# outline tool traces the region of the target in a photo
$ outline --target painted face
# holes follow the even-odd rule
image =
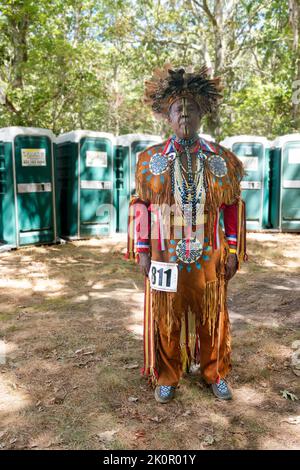
[[[171,126],[177,137],[181,139],[183,138],[188,139],[194,137],[198,130],[200,125],[200,115],[199,108],[196,102],[189,98],[180,98],[173,103],[170,108],[169,113],[169,122]]]

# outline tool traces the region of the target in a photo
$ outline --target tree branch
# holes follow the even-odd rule
[[[235,41],[244,33],[247,26],[249,26],[249,31],[250,31],[253,25],[252,21],[253,21],[256,15],[264,6],[264,4],[260,4],[257,9],[253,12],[251,16],[248,17],[246,22],[237,33],[234,38]]]
[[[193,4],[194,3],[205,12],[208,17],[212,23],[214,27],[218,27],[217,21],[212,13],[209,8],[206,0],[203,0],[203,4],[202,4],[197,0],[192,0]]]
[[[19,114],[20,110],[17,109],[7,96],[6,94],[4,97],[3,103],[3,107],[4,106],[11,112],[15,114]]]

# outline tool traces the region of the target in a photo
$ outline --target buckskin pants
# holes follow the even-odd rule
[[[199,328],[200,346],[200,365],[202,377],[208,384],[215,383],[218,376],[223,379],[231,369],[230,356],[230,338],[228,312],[226,307],[219,324],[219,318],[217,319],[218,324],[214,333],[214,341],[212,346],[212,338],[209,333],[207,324],[203,325]],[[170,341],[168,341],[168,336],[164,322],[159,322],[158,327],[158,337],[157,354],[158,372],[159,376],[158,381],[158,385],[169,385],[176,386],[178,383],[182,374],[182,365],[180,339],[180,327],[173,325],[171,333]],[[219,326],[220,328],[220,338],[219,335]]]

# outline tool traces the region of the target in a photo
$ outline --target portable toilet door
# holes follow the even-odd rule
[[[270,202],[270,218],[272,227],[277,228],[283,231],[292,232],[300,232],[300,133],[287,135],[278,137],[273,143],[271,155],[271,176],[270,191],[271,195]]]
[[[242,197],[246,203],[246,209],[247,229],[256,231],[269,227],[269,166],[270,142],[265,137],[241,135],[228,137],[220,143],[229,149],[242,161],[246,173],[241,183],[242,193]]]
[[[18,244],[18,239],[16,227],[16,207],[15,209],[16,202],[14,178],[14,173],[12,153],[13,143],[10,141],[6,141],[4,133],[0,129],[0,249],[5,249],[16,248]]]
[[[140,153],[151,146],[162,142],[162,138],[159,136],[148,134],[128,134],[117,137],[116,143],[115,164],[115,193],[114,202],[117,215],[116,226],[118,232],[126,232],[127,230],[128,204],[130,199],[130,195],[135,192],[135,178],[136,164]]]
[[[116,231],[123,233],[127,231],[127,215],[128,207],[130,196],[130,169],[129,154],[130,150],[128,146],[122,146],[117,144],[115,148],[114,163],[114,204],[116,219]]]
[[[54,134],[50,130],[36,128],[14,127],[0,129],[0,141],[11,144],[13,176],[14,200],[16,235],[16,246],[45,243],[52,243],[56,241],[55,185],[55,177],[53,151]]]
[[[59,227],[60,235],[64,238],[76,239],[110,235],[115,229],[115,217],[113,203],[113,158],[115,139],[112,134],[92,131],[76,130],[59,136],[56,140],[57,182],[57,195],[59,211]]]

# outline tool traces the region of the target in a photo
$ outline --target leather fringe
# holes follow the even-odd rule
[[[212,338],[212,346],[214,343],[214,335],[218,314],[218,293],[219,289],[218,288],[219,283],[217,279],[216,281],[211,281],[206,283],[205,293],[203,297],[202,312],[202,322],[203,326],[208,321],[209,329],[209,333]]]
[[[161,291],[153,290],[152,293],[152,309],[154,321],[159,322],[163,322],[165,329],[166,327],[168,338],[168,342],[170,343],[171,332],[173,327],[173,325],[180,326],[181,319],[179,314],[176,311],[174,306],[175,300],[175,293],[169,293]]]
[[[186,313],[182,315],[181,324],[180,345],[181,351],[182,371],[188,372],[190,368],[192,362],[196,361],[195,353],[197,337],[196,332],[196,315],[189,309]]]
[[[237,227],[238,225],[237,242],[237,249],[238,265],[238,269],[240,269],[240,266],[243,261],[248,261],[248,257],[246,247],[246,206],[245,202],[241,199],[239,199],[238,204],[238,220]]]

